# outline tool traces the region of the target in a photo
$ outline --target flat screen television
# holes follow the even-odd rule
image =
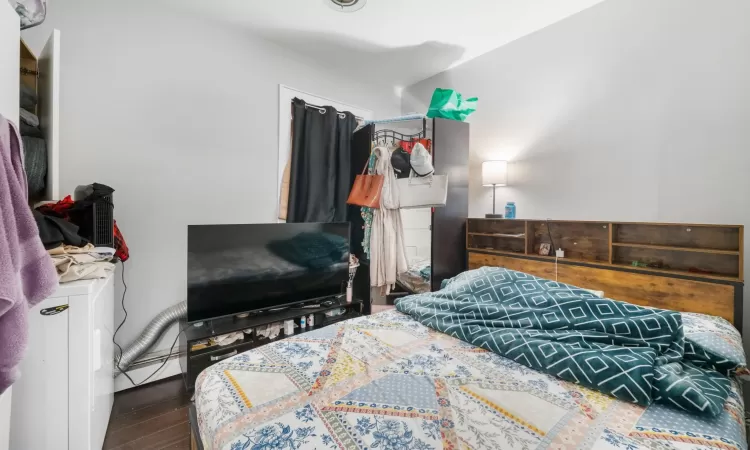
[[[332,296],[345,292],[348,273],[350,246],[350,223],[292,223],[225,225],[188,225],[188,271],[187,320],[192,323],[240,313],[271,309]]]

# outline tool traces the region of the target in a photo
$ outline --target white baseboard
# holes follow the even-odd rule
[[[179,358],[173,357],[154,375],[144,384],[146,384],[182,373],[179,363]],[[140,383],[155,371],[163,361],[158,361],[154,363],[129,370],[126,373],[132,378],[135,383]],[[134,387],[129,379],[122,374],[115,378],[114,387],[115,392],[129,389]]]

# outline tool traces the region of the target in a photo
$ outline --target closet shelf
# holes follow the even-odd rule
[[[612,242],[612,247],[618,247],[637,248],[659,250],[691,252],[725,255],[735,255],[739,256],[740,252],[735,250],[728,250],[714,249],[690,247],[671,246],[661,245],[630,243]]]

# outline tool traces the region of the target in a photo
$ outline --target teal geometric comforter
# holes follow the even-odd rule
[[[441,291],[403,297],[396,305],[398,310],[411,316],[422,324],[532,368],[602,392],[622,400],[646,406],[654,402],[665,403],[687,411],[713,416],[721,412],[730,390],[730,382],[725,376],[710,368],[712,361],[692,361],[684,353],[685,342],[680,312],[648,308],[596,296],[583,289],[516,271],[494,267],[484,267],[465,272],[447,282]]]

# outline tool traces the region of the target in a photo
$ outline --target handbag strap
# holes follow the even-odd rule
[[[434,179],[433,174],[434,176],[434,171],[424,176],[419,176],[417,172],[412,169],[409,176],[408,180],[410,181],[408,183],[411,187],[412,183],[412,180],[416,178],[425,178],[430,177],[429,180],[428,184],[431,186],[433,183]]]
[[[369,166],[369,163],[373,153],[374,149],[374,148],[371,147],[371,151],[369,154],[364,166],[361,174],[364,176]]]
[[[411,161],[409,164],[412,172],[418,177],[425,177],[430,175],[434,173],[434,169],[431,171],[427,173],[423,174],[421,174],[415,170],[413,166],[411,165]]]

